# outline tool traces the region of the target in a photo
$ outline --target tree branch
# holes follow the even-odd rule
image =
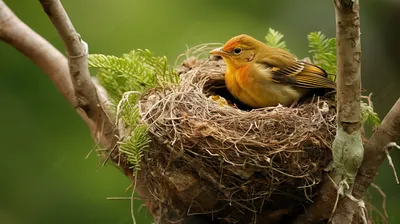
[[[96,133],[95,138],[98,139],[103,136],[101,143],[105,148],[112,149],[115,145],[117,141],[116,135],[114,133],[115,128],[114,125],[102,107],[98,96],[96,87],[92,81],[88,68],[88,64],[87,60],[88,54],[88,48],[86,43],[84,43],[79,35],[75,30],[72,24],[59,0],[40,0],[41,5],[53,24],[63,41],[67,51],[69,66],[69,71],[74,89],[76,105],[73,106],[78,110],[78,113],[85,113],[96,125],[94,132]]]
[[[75,108],[79,108],[77,99],[71,79],[68,66],[68,60],[54,47],[47,41],[35,32],[19,19],[7,6],[2,0],[0,0],[0,39],[14,47],[34,62],[52,81],[56,87],[61,93],[71,104]],[[99,140],[101,144],[107,144],[108,140],[106,136],[102,135],[98,135],[98,130],[103,130],[97,128],[97,119],[92,119],[83,111],[77,110],[78,113],[88,126],[92,133]]]
[[[350,171],[347,168],[346,172],[351,172],[350,191],[344,194],[352,194],[352,190],[355,184],[355,178],[363,159],[364,153],[360,130],[361,125],[360,112],[361,88],[361,65],[360,61],[361,57],[360,29],[359,6],[358,0],[334,0],[335,4],[336,24],[337,53],[338,59],[337,63],[338,69],[337,90],[338,127],[337,136],[344,130],[348,136],[359,135],[353,139],[358,142],[352,146],[348,139],[344,144],[348,146],[343,148],[343,155],[349,158],[351,167]],[[357,205],[356,201],[352,201],[346,196],[340,201],[336,210],[332,218],[332,223],[352,223],[353,219],[353,214],[357,211],[361,211]],[[351,201],[351,207],[346,201]]]
[[[0,0],[0,39],[14,47],[34,62],[53,82],[56,87],[61,93],[74,107],[77,105],[72,83],[69,74],[67,59],[55,48],[39,35],[22,22],[5,4],[2,0]],[[82,119],[87,120],[87,117]]]
[[[360,42],[360,27],[358,8],[359,10],[358,1],[344,0],[335,0],[335,7],[337,23],[338,80],[337,81],[338,89],[337,93],[338,105],[338,129],[342,127],[345,132],[350,135],[358,131],[361,125],[360,120],[360,55],[361,51]],[[400,140],[400,98],[385,118],[382,123],[376,130],[369,141],[364,144],[364,158],[358,170],[352,189],[352,194],[356,200],[347,197],[340,201],[332,218],[332,223],[352,223],[354,215],[361,210],[357,201],[362,199],[377,173],[380,166],[386,157],[384,150],[383,150],[388,143]],[[313,223],[330,217],[333,207],[333,198],[337,196],[337,191],[331,181],[325,180],[313,205],[308,208],[308,213],[303,215],[298,218],[297,223]]]
[[[364,145],[364,158],[357,175],[353,188],[353,196],[357,199],[362,199],[367,190],[372,183],[379,169],[386,157],[386,154],[384,150],[388,143],[393,142],[400,141],[400,97],[383,120],[380,126],[375,131],[369,140]],[[308,213],[300,216],[295,223],[314,223],[329,218],[333,207],[333,199],[338,192],[330,181],[325,180],[323,185],[319,191],[319,195],[313,204],[307,209]],[[348,216],[353,216],[358,210],[358,206],[356,202],[348,198],[346,198],[338,205],[336,219],[345,214]]]
[[[384,149],[390,142],[395,142],[400,140],[400,97],[383,120],[380,126],[376,130],[368,141],[364,146],[365,150],[364,159],[357,175],[353,190],[353,196],[357,199],[362,199],[367,190],[372,183],[379,169],[386,157]],[[338,209],[336,218],[341,219],[344,215],[347,217],[352,217],[358,210],[358,206],[356,202],[345,197]]]
[[[359,167],[361,165],[363,157],[363,148],[360,129],[361,125],[360,110],[361,90],[360,57],[361,51],[359,10],[358,0],[334,0],[336,17],[337,64],[338,71],[337,78],[337,102],[338,124],[337,132],[333,145],[333,170],[329,175],[334,180],[335,184],[326,176],[319,190],[319,194],[312,205],[307,209],[307,214],[300,215],[295,223],[312,223],[329,218],[333,211],[335,200],[340,190],[344,194],[350,192]],[[339,214],[343,209],[343,203],[339,203],[338,207],[332,219],[332,223],[351,223],[353,215],[339,218]],[[350,184],[350,190],[343,192],[343,188],[344,184]],[[338,190],[335,185],[339,186]]]
[[[106,149],[109,154],[112,161],[117,166],[133,181],[132,171],[127,163],[121,163],[119,159],[119,153],[116,149],[117,137],[114,133],[114,126],[112,122],[104,109],[103,104],[108,102],[101,90],[91,79],[87,66],[87,50],[74,29],[64,9],[59,1],[46,0],[41,2],[47,14],[51,17],[52,21],[66,45],[69,57],[69,61],[55,48],[48,42],[22,22],[7,6],[2,0],[0,0],[0,40],[9,44],[25,55],[41,68],[44,72],[53,82],[56,87],[71,104],[86,123],[93,135]],[[144,176],[140,171],[136,180],[136,190],[145,201],[150,195],[146,185],[144,185]],[[155,218],[157,218],[159,208],[156,204],[151,204],[146,201],[144,202]]]
[[[360,58],[361,54],[360,33],[360,25],[358,5],[357,1],[347,0],[335,0],[336,24],[337,56],[337,65],[338,69],[337,84],[337,92],[338,120],[339,126],[344,127],[346,132],[350,134],[357,130],[361,127],[360,118],[361,81],[361,73]]]
[[[353,195],[357,198],[362,198],[367,189],[372,182],[377,173],[379,168],[385,159],[386,157],[385,151],[383,150],[385,146],[391,142],[395,142],[400,141],[400,97],[395,104],[388,113],[383,120],[381,124],[375,131],[369,140],[365,145],[365,153],[364,160],[360,168],[356,179],[357,183],[353,191]]]

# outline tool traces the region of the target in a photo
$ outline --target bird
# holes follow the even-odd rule
[[[256,108],[271,107],[280,105],[293,107],[302,98],[314,90],[321,89],[336,90],[336,83],[328,78],[327,72],[320,67],[311,63],[305,61],[299,60],[292,54],[286,50],[269,46],[262,42],[246,34],[241,34],[230,39],[222,47],[211,50],[210,54],[216,55],[222,57],[226,64],[225,83],[228,91],[235,98],[244,104],[252,108]]]

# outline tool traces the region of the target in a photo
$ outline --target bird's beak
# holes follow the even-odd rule
[[[227,54],[228,53],[224,51],[223,52],[222,47],[218,48],[216,48],[210,51],[210,55],[211,54],[222,56],[226,56]]]

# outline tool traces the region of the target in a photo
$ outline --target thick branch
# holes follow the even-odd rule
[[[383,149],[388,143],[400,141],[400,97],[383,120],[380,126],[375,131],[370,139],[364,145],[365,150],[364,153],[364,159],[357,174],[353,188],[353,196],[357,199],[362,199],[367,190],[372,183],[379,169],[386,157],[386,155]],[[301,216],[299,218],[295,223],[314,223],[321,220],[329,218],[333,208],[333,202],[332,198],[334,198],[337,192],[332,183],[325,180],[325,184],[320,189],[320,195],[308,209],[308,213]],[[353,216],[357,210],[357,203],[346,197],[339,205],[337,209],[337,214],[348,214],[345,216]]]
[[[364,160],[360,168],[356,179],[357,183],[353,191],[353,195],[357,198],[362,198],[367,189],[372,182],[377,173],[379,168],[386,157],[386,155],[383,149],[388,143],[400,141],[400,97],[395,104],[391,109],[384,119],[381,124],[376,130],[373,134],[370,139],[365,145],[365,149]]]
[[[360,62],[361,54],[359,9],[358,0],[335,0],[337,54],[338,58],[337,65],[338,69],[337,88],[338,129],[334,144],[334,163],[336,162],[335,153],[335,143],[339,142],[337,137],[341,135],[347,137],[341,150],[342,152],[341,156],[347,157],[347,159],[340,159],[345,166],[345,172],[342,172],[342,182],[345,181],[350,185],[351,190],[354,186],[354,180],[362,162],[364,153],[360,130],[361,125],[360,112],[361,86],[361,67]],[[350,204],[344,202],[349,199],[345,196],[345,200],[341,200],[332,218],[332,223],[345,223],[343,224],[352,223],[354,213],[361,210],[354,203]],[[344,193],[352,193],[352,190]],[[347,173],[351,174],[346,176]]]
[[[373,181],[378,172],[379,168],[382,164],[386,157],[384,149],[387,144],[391,142],[395,142],[400,140],[400,97],[394,106],[393,106],[380,125],[373,134],[369,141],[364,146],[365,150],[364,159],[357,175],[353,190],[353,196],[357,199],[362,199],[367,190]],[[353,216],[357,210],[357,203],[346,197],[341,203],[343,205],[339,207],[338,213],[347,216]],[[352,209],[345,209],[347,208],[354,208]]]
[[[360,112],[361,86],[360,61],[361,48],[360,41],[360,25],[358,7],[358,1],[350,0],[334,0],[335,4],[336,20],[337,60],[338,73],[337,76],[337,100],[338,128],[333,147],[333,171],[329,174],[337,184],[346,182],[351,185],[355,177],[362,160],[363,152],[360,130],[361,125]],[[338,191],[328,177],[326,178],[319,190],[319,194],[314,203],[308,208],[307,213],[299,217],[295,223],[314,223],[323,219],[327,219],[331,216]],[[352,215],[339,219],[339,214],[344,208],[341,202],[332,220],[333,223],[351,223]]]
[[[360,109],[361,89],[360,58],[361,54],[360,33],[360,24],[358,6],[357,1],[345,0],[335,0],[336,24],[337,56],[337,66],[338,70],[337,83],[337,92],[338,118],[339,126],[344,127],[346,132],[350,134],[354,131],[359,130],[360,126]]]

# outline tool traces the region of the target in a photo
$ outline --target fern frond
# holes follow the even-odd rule
[[[119,148],[119,149],[121,153],[125,153],[127,156],[128,161],[130,162],[131,166],[130,168],[134,170],[134,176],[140,169],[140,163],[145,151],[149,148],[149,144],[151,143],[151,140],[147,133],[147,128],[145,125],[141,124],[142,125],[137,125],[132,131],[132,133],[128,136],[120,143]]]
[[[120,58],[112,55],[92,54],[90,54],[88,59],[89,67],[96,68],[106,69],[117,73],[129,74],[133,71],[137,64],[132,61],[125,58]]]
[[[89,67],[98,69],[97,77],[99,78],[100,83],[107,91],[113,103],[116,104],[121,100],[123,93],[131,91],[137,91],[142,93],[149,89],[163,84],[164,83],[179,83],[179,77],[175,71],[168,66],[168,62],[166,57],[154,57],[151,52],[147,50],[141,50],[139,49],[123,55],[123,57],[109,56],[110,55],[93,54],[89,55]]]
[[[326,38],[326,36],[320,32],[311,32],[308,36],[309,45],[310,51],[308,52],[312,54],[313,62],[317,65],[324,69],[328,74],[333,75],[329,77],[335,82],[335,76],[337,72],[336,55],[336,38]]]
[[[286,44],[284,40],[283,42],[284,35],[278,31],[275,30],[271,28],[270,27],[266,36],[265,37],[267,46],[274,47],[284,49],[288,51],[289,51],[286,46]]]
[[[110,97],[115,110],[117,119],[116,126],[123,129],[126,136],[120,136],[119,149],[121,153],[127,155],[127,159],[130,163],[135,175],[140,167],[140,162],[145,150],[147,150],[151,141],[147,133],[147,127],[139,121],[141,121],[138,106],[138,101],[141,95],[150,88],[154,88],[169,83],[175,84],[179,82],[179,77],[177,73],[169,67],[166,57],[156,57],[148,50],[136,50],[123,55],[122,57],[118,57],[109,55],[93,54],[89,55],[89,67],[98,69],[97,76],[100,83],[107,91]]]

